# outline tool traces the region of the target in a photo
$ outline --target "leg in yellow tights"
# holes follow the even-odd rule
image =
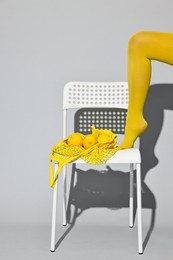
[[[129,41],[128,50],[128,74],[129,96],[129,102],[125,133],[124,140],[118,148],[120,149],[132,147],[137,137],[141,135],[143,131],[147,128],[147,123],[143,116],[143,110],[150,83],[151,73],[151,60],[154,60],[162,62],[173,65],[173,34],[169,33],[155,32],[139,32],[132,36]]]

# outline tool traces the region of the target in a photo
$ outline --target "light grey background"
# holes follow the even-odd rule
[[[10,225],[46,225],[48,232],[42,236],[48,236],[46,245],[49,249],[49,231],[51,216],[52,191],[49,186],[49,156],[52,146],[62,139],[62,93],[63,85],[71,80],[90,81],[127,81],[127,46],[129,37],[138,31],[146,30],[171,32],[173,21],[173,2],[169,0],[132,1],[118,0],[89,0],[85,1],[77,0],[49,0],[0,0],[0,118],[1,122],[0,135],[0,154],[1,158],[0,169],[1,180],[0,185],[0,225],[4,227]],[[173,208],[171,204],[173,194],[172,187],[173,178],[172,167],[172,148],[173,144],[172,135],[173,116],[171,98],[167,105],[167,99],[172,93],[171,87],[173,80],[173,67],[162,63],[153,62],[153,66],[151,99],[146,113],[151,114],[156,107],[162,110],[158,120],[163,119],[163,124],[154,149],[154,153],[158,160],[157,164],[147,172],[145,182],[154,194],[157,204],[155,227],[173,229]],[[128,212],[124,209],[113,213],[104,208],[100,209],[89,209],[79,217],[78,222],[81,226],[102,225],[109,219],[107,225],[114,225],[116,215],[116,224],[124,227]],[[148,212],[144,211],[144,226],[148,220]],[[166,84],[167,95],[164,96],[164,88]],[[168,239],[172,242],[173,231]],[[8,259],[8,252],[4,258]]]

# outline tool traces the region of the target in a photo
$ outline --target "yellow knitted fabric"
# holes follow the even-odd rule
[[[101,164],[106,162],[117,150],[117,148],[115,148],[116,142],[116,135],[112,132],[109,130],[101,130],[97,129],[93,126],[91,127],[92,131],[92,134],[96,137],[97,137],[101,134],[107,134],[110,138],[109,142],[103,143],[97,143],[89,148],[87,149],[81,146],[77,145],[71,145],[67,144],[67,138],[61,141],[56,145],[52,147],[52,152],[50,156],[50,187],[54,187],[56,181],[59,173],[63,167],[65,165],[79,158],[83,159],[86,162],[92,164]],[[58,168],[56,172],[54,177],[52,161],[54,161],[58,162]],[[85,136],[81,134],[83,137]]]

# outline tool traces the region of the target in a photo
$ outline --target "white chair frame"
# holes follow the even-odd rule
[[[69,82],[64,86],[63,101],[63,138],[66,138],[67,118],[67,110],[73,108],[94,107],[98,107],[113,108],[115,107],[128,109],[128,82]],[[133,220],[134,196],[133,192],[134,176],[134,171],[136,167],[137,202],[137,215],[138,237],[138,253],[143,254],[142,227],[142,209],[141,186],[141,157],[139,149],[135,148],[131,148],[119,151],[107,161],[107,164],[117,164],[115,163],[130,164],[129,196],[129,226],[133,228]],[[57,180],[53,192],[53,204],[52,217],[51,240],[51,244],[50,251],[53,252],[55,251],[56,237],[56,225],[57,203]],[[66,226],[67,225],[66,212],[67,203],[66,192],[66,166],[63,169],[63,204],[62,208],[63,216],[63,225]],[[72,163],[86,163],[81,159],[75,161]],[[58,164],[54,161],[55,167],[54,171],[56,171]]]

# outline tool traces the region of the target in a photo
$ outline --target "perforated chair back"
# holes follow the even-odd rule
[[[93,125],[98,129],[106,129],[110,130],[116,134],[124,134],[125,127],[125,123],[127,111],[127,109],[113,108],[80,108],[75,114],[75,119],[74,130],[75,132],[79,132],[85,134],[90,134],[91,132],[91,126]]]
[[[63,105],[63,109],[87,107],[109,107],[126,108],[127,110],[128,102],[128,87],[127,82],[100,82],[102,83],[96,82],[69,82],[64,86]]]

